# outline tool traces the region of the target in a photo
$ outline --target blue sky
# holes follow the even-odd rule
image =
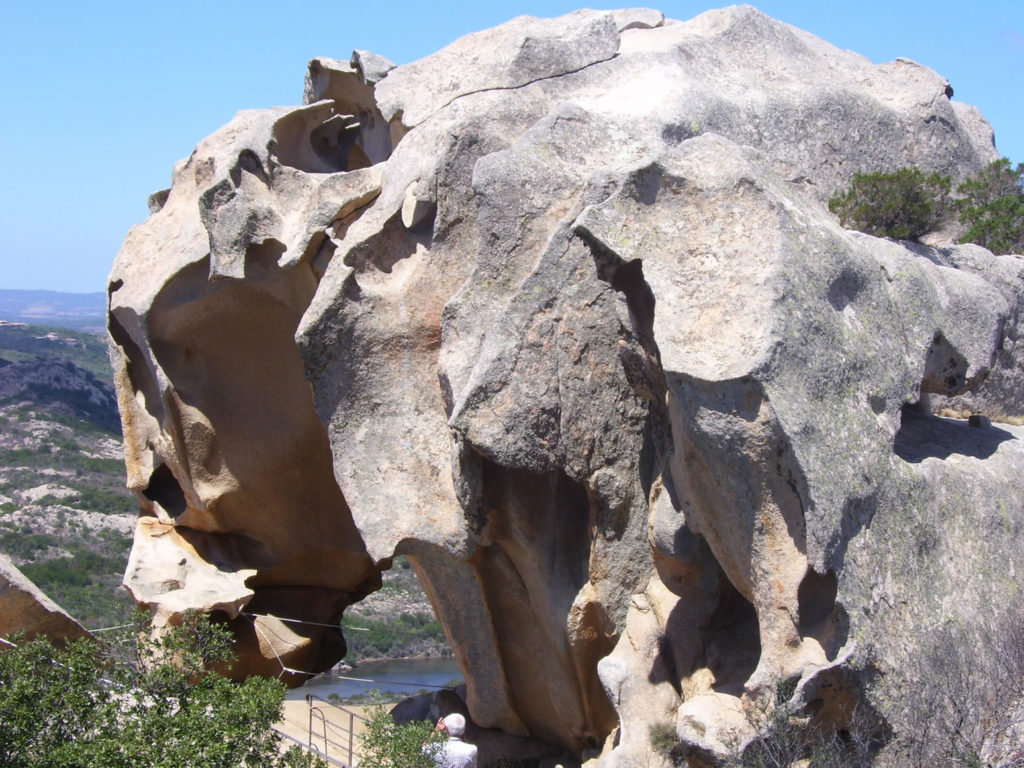
[[[521,15],[556,16],[584,5],[593,8],[623,7],[626,2],[534,1],[474,3],[445,0],[364,3],[314,0],[297,3],[225,0],[145,2],[0,0],[0,91],[3,182],[0,187],[0,288],[103,291],[109,267],[129,227],[145,218],[147,194],[168,185],[172,164],[239,110],[300,102],[306,62],[316,55],[347,59],[353,48],[370,49],[401,64],[425,56],[462,35]],[[946,0],[828,1],[765,0],[754,4],[768,14],[880,62],[908,56],[950,79],[957,99],[978,106],[994,126],[998,149],[1015,163],[1024,161],[1024,0],[977,0],[971,4]],[[658,5],[670,18],[686,19],[720,4],[673,1]]]

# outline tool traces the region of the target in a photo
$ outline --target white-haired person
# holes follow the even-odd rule
[[[465,732],[466,722],[464,715],[453,713],[439,719],[436,726],[436,730],[443,733],[447,733],[448,739],[443,744],[439,745],[434,753],[435,764],[437,768],[477,768],[477,747],[461,740]]]

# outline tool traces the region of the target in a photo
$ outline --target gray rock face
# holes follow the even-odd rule
[[[1022,430],[1002,423],[981,430],[927,413],[926,399],[974,396],[993,420],[1024,416],[1013,347],[1024,288],[1021,257],[996,257],[974,246],[931,248],[845,232],[827,212],[826,199],[858,172],[914,165],[961,179],[996,157],[991,131],[976,110],[951,101],[948,82],[904,59],[880,67],[743,6],[677,22],[651,10],[581,11],[555,20],[524,18],[466,37],[422,61],[398,67],[368,52],[311,62],[304,106],[242,113],[176,167],[173,186],[154,214],[130,233],[110,275],[110,318],[131,485],[145,504],[127,586],[167,616],[191,607],[230,615],[250,670],[321,669],[344,651],[340,632],[279,618],[329,623],[374,586],[395,553],[410,555],[467,676],[467,705],[474,722],[615,764],[652,759],[649,725],[667,725],[693,761],[721,761],[765,726],[751,712],[778,688],[840,725],[861,705],[877,713],[892,744],[910,724],[896,692],[926,628],[956,625],[972,638],[978,611],[1003,615],[1022,583]]]

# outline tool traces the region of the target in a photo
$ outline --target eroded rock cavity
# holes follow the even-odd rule
[[[904,726],[895,674],[927,626],[971,624],[972,609],[1010,605],[1020,585],[1022,511],[1020,430],[1004,425],[976,431],[930,414],[928,397],[998,399],[1021,374],[1011,350],[1024,288],[1022,260],[967,246],[928,248],[845,232],[824,204],[857,171],[913,165],[961,179],[996,156],[989,127],[975,110],[950,100],[948,82],[908,60],[877,66],[744,6],[677,22],[653,11],[579,12],[548,21],[524,17],[460,40],[427,59],[396,68],[374,53],[311,61],[303,106],[241,113],[175,168],[171,190],[153,196],[151,218],[131,231],[110,275],[110,323],[130,485],[143,506],[125,584],[165,622],[188,608],[217,613],[235,628],[245,673],[322,670],[345,654],[338,623],[345,608],[374,589],[396,553],[410,555],[465,672],[474,722],[612,764],[652,759],[651,726],[669,728],[693,765],[721,760],[757,735],[764,701],[787,699],[840,726],[859,705],[877,713],[886,740]],[[1021,415],[1018,402],[1004,399],[996,416]]]

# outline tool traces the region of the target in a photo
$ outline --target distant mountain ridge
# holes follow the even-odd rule
[[[70,293],[46,290],[30,290],[0,289],[0,320],[55,326],[93,333],[104,333],[106,325],[106,296],[104,292]]]

